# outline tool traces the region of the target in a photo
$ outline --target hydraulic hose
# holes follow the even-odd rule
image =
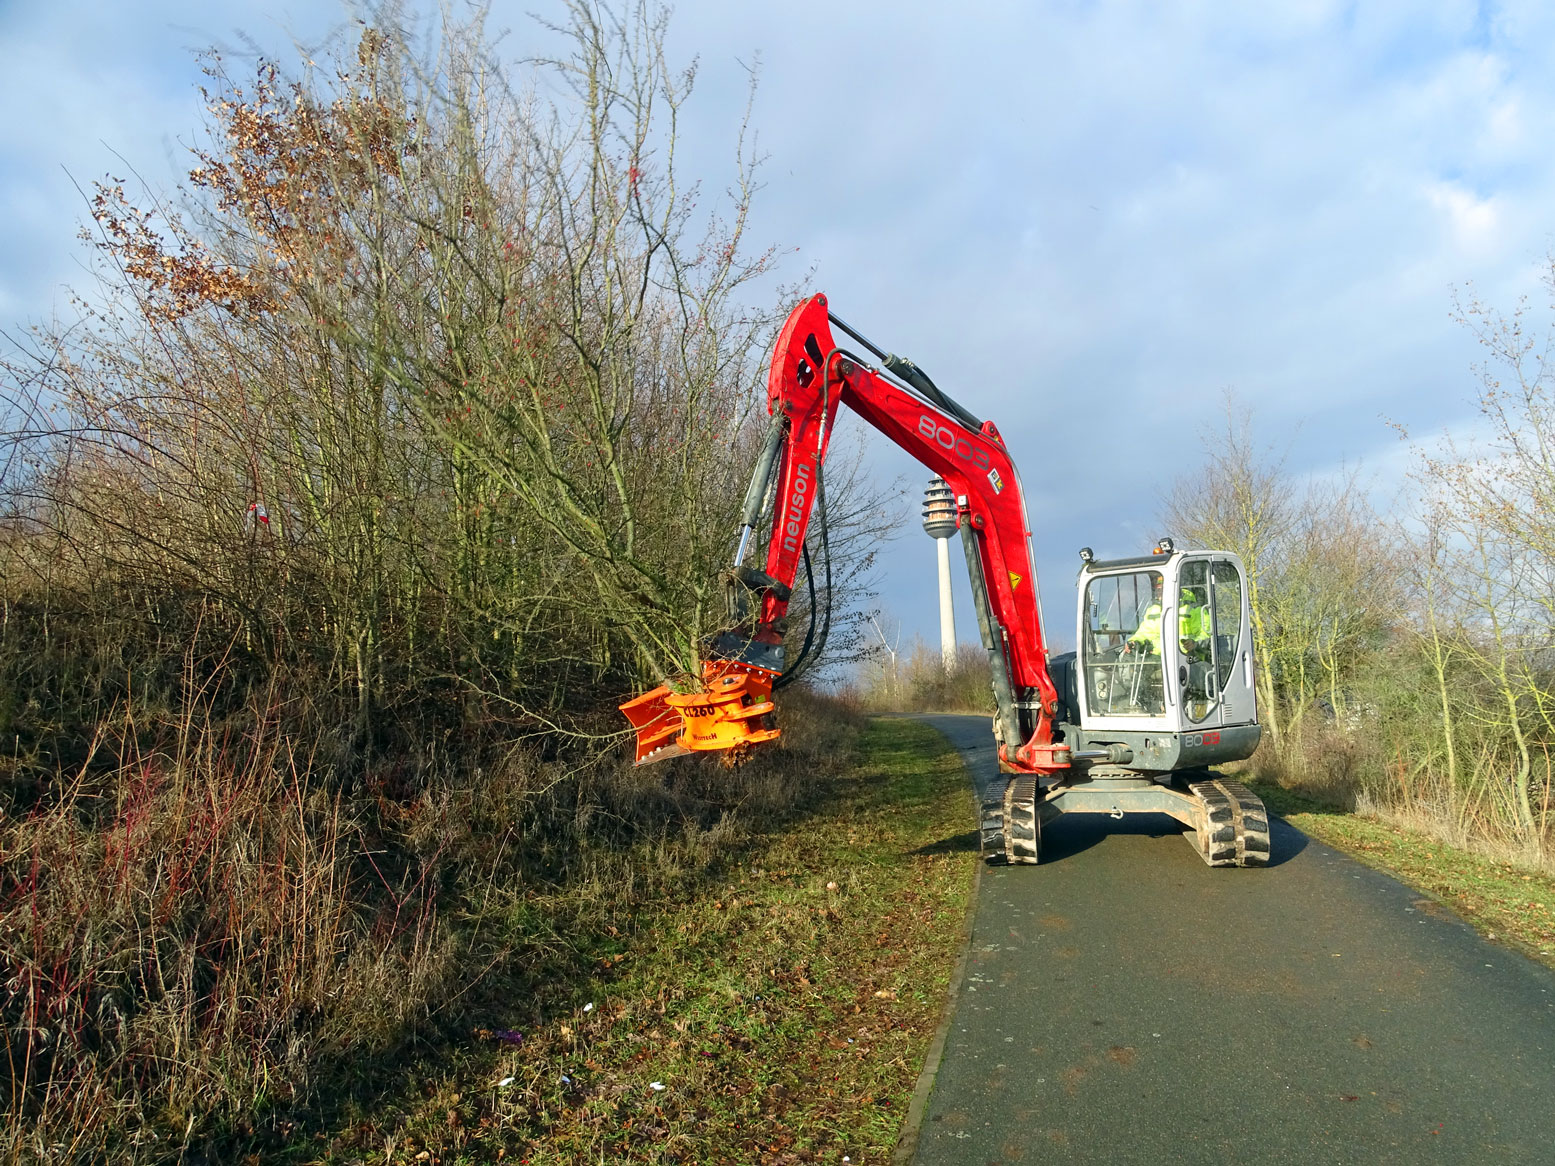
[[[774,688],[783,687],[797,679],[810,667],[814,658],[822,652],[829,637],[832,614],[832,563],[829,546],[829,528],[824,482],[824,458],[817,456],[815,469],[816,489],[816,505],[825,575],[825,599],[819,635],[815,636],[817,598],[813,566],[807,541],[802,547],[810,600],[809,623],[804,644],[797,658],[774,682]],[[829,354],[823,362],[822,401],[828,400],[831,358]],[[818,447],[825,438],[826,419],[823,411],[821,427],[817,439]]]
[[[806,574],[810,604],[809,609],[810,616],[804,642],[793,664],[784,670],[774,681],[774,689],[785,687],[794,680],[798,679],[804,668],[811,652],[816,628],[815,614],[816,600],[816,592],[813,567],[807,542],[801,547]]]
[[[973,431],[980,430],[982,422],[962,406],[947,395],[910,359],[885,352],[833,314],[828,312],[829,321],[862,345],[880,360],[883,367],[932,404],[954,417]]]

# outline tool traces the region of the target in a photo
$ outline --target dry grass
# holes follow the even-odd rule
[[[895,655],[878,651],[859,668],[848,696],[862,708],[878,712],[957,712],[992,713],[993,701],[987,652],[974,645],[960,644],[953,666],[947,671],[941,653],[916,638],[906,652]]]
[[[33,780],[0,823],[0,981],[6,1044],[0,1092],[7,1110],[0,1161],[157,1161],[279,1150],[347,1113],[369,1111],[401,1082],[404,1068],[481,1025],[501,1028],[515,998],[538,1000],[596,965],[602,943],[641,907],[698,887],[753,825],[785,820],[848,757],[858,728],[844,713],[812,712],[800,695],[788,701],[788,748],[733,774],[711,764],[634,771],[612,758],[554,759],[467,742],[458,755],[436,750],[377,759],[350,777],[320,759],[271,707],[219,718],[194,703],[170,718],[125,702],[100,726],[82,763]]]
[[[530,995],[509,995],[493,1024],[452,1041],[450,1055],[388,1105],[341,1123],[318,1154],[323,1161],[469,1163],[499,1160],[555,1164],[587,1162],[790,1164],[824,1161],[886,1162],[897,1139],[923,1054],[940,1020],[976,863],[972,805],[956,753],[926,727],[891,720],[872,724],[853,765],[836,769],[814,784],[802,815],[730,822],[699,860],[688,854],[680,877],[634,895],[633,909],[612,914],[589,966]],[[764,762],[782,771],[813,755],[807,752]]]
[[[1509,837],[1490,839],[1466,833],[1462,826],[1433,807],[1375,805],[1363,796],[1356,806],[1356,814],[1470,853],[1496,863],[1542,873],[1555,878],[1555,846]]]
[[[1548,839],[1549,806],[1543,799],[1535,808],[1538,824],[1544,824],[1545,832],[1518,827],[1504,758],[1486,750],[1465,758],[1458,784],[1452,783],[1440,767],[1409,764],[1410,751],[1396,743],[1391,747],[1379,724],[1371,723],[1346,729],[1333,723],[1307,728],[1298,741],[1280,750],[1266,735],[1255,755],[1244,766],[1249,773],[1322,806],[1393,825],[1493,861],[1545,872],[1555,872],[1555,848]],[[1547,781],[1540,789],[1548,794]]]

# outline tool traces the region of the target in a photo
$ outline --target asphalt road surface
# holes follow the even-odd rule
[[[968,957],[912,1161],[923,1164],[1044,1163],[1555,1163],[1555,973],[1490,941],[1415,892],[1275,821],[1269,869],[1207,868],[1170,817],[1075,816],[1044,828],[1041,866],[989,867],[982,872]],[[962,751],[980,788],[998,776],[987,717],[926,717]]]

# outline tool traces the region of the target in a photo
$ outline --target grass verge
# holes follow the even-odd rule
[[[975,873],[973,812],[963,768],[954,751],[931,728],[904,720],[874,720],[860,740],[858,761],[831,782],[810,812],[734,846],[717,878],[684,897],[642,903],[626,927],[613,927],[590,979],[567,986],[541,1016],[525,1001],[513,1000],[513,1028],[477,1031],[434,1077],[406,1091],[400,1109],[363,1118],[313,1150],[326,1162],[714,1163],[885,1162],[894,1147],[923,1058],[941,1017]]]
[[[1455,847],[1404,827],[1343,811],[1263,779],[1248,782],[1271,810],[1308,835],[1393,876],[1452,909],[1489,938],[1517,949],[1555,969],[1555,880],[1534,871]]]

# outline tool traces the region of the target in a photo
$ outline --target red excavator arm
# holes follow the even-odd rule
[[[1017,472],[993,422],[978,420],[944,395],[912,362],[882,352],[830,314],[824,294],[801,302],[788,317],[775,346],[768,381],[769,411],[774,419],[766,451],[747,495],[742,536],[730,585],[744,590],[743,627],[714,641],[703,668],[702,692],[681,694],[662,687],[621,707],[638,731],[638,763],[695,750],[735,750],[773,738],[771,686],[782,683],[781,636],[817,498],[824,496],[824,461],[840,406],[847,406],[940,477],[954,493],[982,637],[992,665],[1000,759],[1008,770],[1047,774],[1067,767],[1067,750],[1052,739],[1058,697],[1048,673],[1026,510]],[[757,523],[775,469],[775,492],[764,571],[742,566],[747,539]],[[834,325],[880,361],[879,369],[835,341]]]

